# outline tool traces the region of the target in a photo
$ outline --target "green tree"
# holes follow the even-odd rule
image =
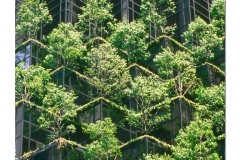
[[[184,45],[189,49],[191,50],[193,54],[194,62],[198,65],[207,61],[213,60],[213,59],[216,55],[217,53],[218,55],[223,48],[223,45],[224,37],[218,34],[219,30],[218,28],[211,24],[207,24],[204,20],[199,17],[198,17],[195,21],[190,23],[188,29],[183,35],[185,41]]]
[[[177,144],[173,152],[173,155],[174,159],[187,159],[191,160],[208,159],[215,160],[220,159],[216,151],[217,143],[217,137],[214,136],[212,124],[210,120],[203,120],[197,117],[196,120],[192,121],[190,125],[186,127],[186,129],[180,131],[179,135],[177,136],[176,141]]]
[[[90,160],[95,159],[106,159],[106,160],[114,158],[114,160],[119,156],[121,157],[121,154],[120,147],[118,144],[118,140],[115,136],[115,135],[117,128],[112,122],[111,118],[105,118],[104,121],[98,121],[94,124],[95,123],[85,124],[83,122],[82,128],[85,133],[90,135],[90,139],[94,141],[89,144],[86,145],[86,149],[84,153],[85,158]]]
[[[79,22],[77,24],[76,22],[76,27],[81,31],[83,31],[86,37],[85,41],[86,40],[88,40],[94,37],[103,37],[108,35],[109,29],[106,24],[112,20],[113,20],[113,15],[111,14],[112,8],[112,4],[106,0],[97,0],[99,1],[93,0],[86,0],[85,2],[85,6],[81,7],[82,13],[83,14],[79,14],[78,18]]]
[[[197,83],[196,76],[196,68],[192,57],[188,52],[179,50],[175,52],[171,51],[171,50],[168,46],[167,48],[162,50],[162,52],[158,53],[154,59],[155,64],[159,67],[158,69],[158,73],[160,77],[162,77],[165,81],[174,82],[174,84],[172,87],[172,92],[171,96],[173,97],[175,95],[182,96],[186,95],[193,86]]]
[[[18,13],[18,17],[16,23],[17,23],[16,28],[16,33],[20,36],[26,37],[29,38],[35,38],[35,37],[37,34],[37,32],[40,28],[40,26],[44,26],[52,21],[52,18],[47,7],[46,3],[41,3],[40,0],[24,0],[23,4],[21,5]]]
[[[214,135],[212,121],[207,119],[201,119],[201,118],[197,116],[195,120],[190,123],[190,125],[180,131],[176,138],[176,145],[173,149],[172,151],[172,155],[165,155],[167,154],[161,155],[157,154],[153,155],[152,154],[144,155],[145,159],[150,160],[179,160],[186,159],[193,160],[206,159],[215,160],[219,160],[222,158],[217,154],[217,150],[216,148],[218,144],[217,141],[220,138]]]
[[[217,27],[219,31],[218,33],[221,35],[225,35],[225,0],[214,0],[211,6],[210,12],[213,20],[212,19],[212,24],[216,27]]]
[[[41,99],[43,98],[46,92],[46,89],[45,89],[51,78],[50,75],[49,70],[47,70],[44,68],[38,65],[36,66],[31,65],[29,68],[25,68],[24,63],[19,63],[15,68],[15,96],[17,100],[20,100],[33,101],[33,97],[35,100],[36,98]]]
[[[115,54],[116,50],[109,44],[102,44],[97,48],[92,48],[87,54],[86,58],[88,66],[86,67],[85,74],[88,77],[96,84],[97,84],[99,92],[98,96],[108,97],[106,98],[114,99],[122,97],[124,88],[127,88],[128,82],[129,82],[131,78],[127,69],[127,65],[125,60],[120,58],[121,57]]]
[[[144,160],[172,160],[173,158],[169,155],[163,154],[165,155],[154,154],[154,155],[150,153],[150,154],[145,155],[147,154],[143,154]]]
[[[147,47],[146,47],[148,35],[146,31],[146,27],[144,23],[140,20],[136,20],[132,22],[128,23],[129,22],[125,19],[124,18],[123,22],[120,22],[114,25],[112,25],[112,27],[114,31],[111,35],[109,39],[109,40],[118,50],[118,52],[120,55],[122,50],[123,54],[128,54],[124,57],[127,57],[128,63],[134,63],[145,60],[150,57],[150,53],[147,52]]]
[[[47,87],[48,91],[43,100],[43,103],[41,107],[40,105],[41,113],[41,114],[38,120],[40,127],[52,130],[54,132],[50,135],[49,136],[49,140],[53,140],[57,138],[61,138],[69,133],[74,133],[75,129],[74,125],[70,124],[71,125],[67,124],[68,121],[73,120],[73,118],[77,116],[76,110],[78,106],[74,105],[74,100],[77,98],[74,93],[73,91],[66,91],[66,89],[60,86],[61,87],[56,87],[54,83],[49,83]]]
[[[48,92],[45,96],[42,103],[44,103],[40,107],[41,113],[39,118],[38,119],[38,124],[39,122],[41,128],[49,129],[53,132],[49,135],[48,136],[48,140],[51,141],[58,139],[57,154],[57,159],[60,160],[62,159],[61,146],[60,138],[64,137],[65,136],[70,133],[74,133],[76,130],[75,126],[73,124],[69,124],[69,121],[73,120],[77,115],[76,111],[77,107],[74,103],[74,100],[77,98],[72,90],[67,92],[65,88],[61,87],[56,87],[54,83],[49,83],[47,87]]]
[[[196,102],[197,102],[206,106],[207,109],[205,113],[205,111],[201,111],[198,115],[206,119],[210,119],[212,122],[214,129],[215,132],[224,133],[225,113],[225,83],[221,83],[220,85],[213,85],[209,87],[206,87],[200,86],[195,90],[196,98]]]
[[[82,42],[82,33],[75,30],[72,24],[68,23],[62,23],[58,25],[58,28],[53,29],[53,31],[46,37],[47,43],[48,41],[47,50],[50,52],[46,56],[44,61],[49,65],[55,67],[63,66],[72,68],[74,69],[79,66],[79,60],[81,60],[83,53],[86,49]]]
[[[152,36],[151,34],[153,33],[155,37],[153,38],[155,38],[160,35],[164,34],[168,34],[173,35],[176,27],[174,26],[167,26],[167,21],[166,16],[172,13],[174,13],[174,11],[176,7],[173,1],[171,0],[142,0],[141,3],[141,9],[140,7],[141,13],[141,18],[147,27],[148,34],[149,32],[151,37]]]
[[[137,106],[136,110],[131,110],[128,114],[126,118],[129,122],[132,125],[138,128],[138,131],[145,134],[150,132],[156,127],[157,127],[160,122],[162,122],[167,119],[170,118],[169,109],[170,102],[168,98],[168,93],[169,85],[171,85],[171,83],[166,83],[162,82],[158,79],[150,76],[149,77],[139,76],[134,79],[134,80],[135,81],[131,82],[131,86],[130,89],[128,89],[126,94],[130,97],[134,99],[136,102],[136,106]],[[154,108],[150,111],[147,109],[152,108]],[[158,106],[156,107],[153,106]]]

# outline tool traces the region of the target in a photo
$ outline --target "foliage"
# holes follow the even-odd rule
[[[145,155],[147,154],[143,154],[144,160],[172,160],[172,157],[168,155],[164,154],[165,155],[153,154],[150,153],[150,154]]]
[[[174,54],[175,53],[171,52],[170,48],[165,48],[167,49],[163,49],[163,52],[158,53],[154,59],[155,64],[159,67],[158,70],[158,72],[159,76],[166,79],[174,77],[173,73],[174,71],[174,67],[173,63],[170,62],[173,62],[175,57],[174,58]]]
[[[79,32],[75,30],[72,24],[68,23],[62,23],[58,25],[58,28],[53,29],[53,31],[48,35],[46,39],[48,42],[47,50],[49,51],[49,54],[47,54],[44,61],[51,66],[58,67],[64,65],[62,66],[68,67],[75,68],[79,65],[78,61],[82,58],[83,53],[86,49],[82,42],[82,33]]]
[[[158,66],[158,74],[166,81],[170,83],[172,83],[171,94],[172,92],[171,97],[175,96],[173,95],[183,96],[191,92],[194,88],[197,82],[196,73],[196,68],[194,62],[193,64],[193,59],[188,53],[184,51],[178,50],[174,53],[173,50],[172,52],[168,46],[167,48],[163,49],[163,51],[157,54],[153,61],[155,62],[156,66]]]
[[[136,20],[132,22],[128,23],[128,22],[125,18],[123,21],[116,24],[113,27],[114,32],[112,33],[110,38],[109,39],[110,42],[118,49],[120,54],[122,50],[123,52],[127,54],[127,57],[128,63],[134,63],[139,61],[146,60],[150,55],[151,54],[147,52],[146,42],[147,42],[148,35],[146,31],[146,27],[144,23],[140,20]]]
[[[217,139],[214,135],[213,131],[212,130],[212,124],[210,120],[203,120],[197,117],[196,120],[191,122],[189,126],[187,126],[185,130],[180,130],[180,132],[176,139],[177,144],[173,152],[174,159],[186,159],[193,160],[206,159],[210,159],[215,160],[220,159],[216,151],[217,143]]]
[[[152,30],[156,33],[157,37],[158,35],[167,34],[173,35],[176,27],[174,26],[167,26],[167,21],[166,16],[170,14],[170,13],[174,13],[174,11],[176,7],[173,1],[171,0],[142,0],[141,3],[141,18],[145,24],[145,25],[149,27],[147,29],[151,34]]]
[[[182,72],[186,71],[186,67],[187,68],[189,69],[193,67],[193,59],[187,52],[178,50],[174,53],[169,47],[165,48],[164,48],[162,52],[158,53],[154,59],[155,64],[159,67],[158,69],[158,73],[162,78],[169,79],[175,77],[174,72],[178,71]],[[195,74],[195,73],[193,70],[192,72]]]
[[[185,38],[185,42],[184,45],[194,53],[193,57],[196,64],[203,63],[207,61],[211,60],[214,58],[214,54],[219,54],[219,50],[222,50],[224,37],[218,35],[218,28],[211,24],[207,24],[204,20],[199,17],[195,20],[196,21],[190,23],[187,31],[183,33],[183,37]]]
[[[167,108],[169,107],[170,102],[168,98],[168,88],[171,83],[164,83],[159,81],[159,79],[149,76],[148,78],[143,76],[137,76],[131,84],[131,88],[128,89],[126,93],[129,97],[133,98],[136,102],[136,106],[137,106],[136,110],[130,110],[126,118],[129,122],[132,125],[138,128],[139,132],[146,133],[150,132],[151,131],[156,127],[157,127],[159,123],[169,118],[169,112]],[[151,111],[153,112],[148,112],[147,109],[152,107],[155,104],[160,102],[162,101],[166,102],[164,103],[158,107],[158,109]]]
[[[57,138],[61,138],[69,133],[74,133],[75,131],[75,126],[72,124],[67,124],[67,121],[73,120],[73,118],[77,115],[76,111],[77,107],[74,103],[74,101],[77,97],[75,95],[73,91],[66,91],[66,89],[62,87],[56,87],[54,83],[49,83],[47,87],[48,92],[45,96],[43,100],[43,103],[41,107],[41,114],[38,120],[40,127],[51,130],[54,132],[50,135],[49,136],[49,140],[53,140]]]
[[[20,36],[22,36],[30,38],[35,38],[36,35],[38,30],[40,29],[40,26],[44,26],[52,21],[52,18],[47,7],[46,3],[40,3],[40,0],[24,0],[23,4],[20,7],[18,14],[16,29],[16,33]]]
[[[87,57],[86,58],[88,66],[86,67],[85,74],[87,76],[95,83],[98,85],[99,95],[105,97],[112,98],[121,97],[123,91],[127,86],[128,82],[129,82],[131,77],[130,76],[128,70],[126,70],[126,61],[114,53],[117,51],[108,44],[102,44],[97,48],[95,48],[91,49],[91,51],[87,53]]]
[[[213,20],[212,23],[219,31],[218,30],[218,34],[223,35],[225,35],[225,0],[214,0],[211,6],[210,12]]]
[[[201,81],[196,76],[196,66],[202,66],[207,63],[215,67],[214,71],[218,71],[223,72],[218,67],[209,63],[214,60],[223,48],[224,34],[220,34],[219,28],[214,23],[208,24],[205,21],[198,17],[195,21],[190,23],[187,31],[183,35],[185,42],[183,46],[185,50],[179,49],[175,52],[169,48],[164,49],[158,54],[156,56],[154,60],[155,64],[159,67],[158,70],[159,75],[167,81],[171,80],[175,80],[175,85],[173,89],[177,95],[184,96],[184,100],[186,96],[190,97],[194,102],[189,105],[194,105],[195,111],[194,116],[195,118],[186,129],[180,131],[176,139],[176,146],[172,153],[173,159],[220,159],[216,151],[217,143],[217,135],[224,133],[225,111],[225,84],[215,85],[207,87],[202,85]],[[201,104],[201,108],[199,104]]]
[[[120,146],[118,144],[118,140],[115,136],[114,134],[116,133],[117,127],[113,124],[111,119],[109,118],[105,118],[104,121],[97,121],[94,125],[94,123],[87,124],[83,124],[82,128],[84,132],[90,135],[90,139],[95,140],[91,143],[86,145],[86,150],[84,153],[85,158],[90,159],[96,159],[94,158],[101,159],[110,159],[111,157],[115,157],[115,160],[117,156],[121,156]]]
[[[83,13],[77,16],[79,21],[76,25],[77,28],[85,33],[86,39],[84,40],[89,40],[89,38],[91,38],[99,36],[106,36],[104,35],[108,34],[109,30],[106,26],[107,22],[111,21],[113,19],[113,15],[111,13],[112,8],[112,4],[110,3],[106,0],[97,0],[99,1],[93,0],[85,0],[85,6],[81,7],[81,9]]]
[[[157,155],[159,154],[151,155],[152,154],[145,155],[145,158],[151,160],[157,160],[184,159],[188,159],[192,160],[203,159],[210,159],[214,160],[217,159],[221,159],[218,155],[216,151],[218,137],[215,136],[212,129],[213,128],[211,120],[206,119],[204,120],[198,117],[196,117],[196,119],[190,123],[190,125],[185,128],[186,129],[181,130],[176,139],[176,143],[177,143],[176,147],[172,149],[173,151],[172,155]]]
[[[43,98],[46,91],[45,88],[50,80],[51,79],[49,71],[42,67],[38,65],[36,66],[31,65],[29,68],[25,68],[24,63],[19,63],[15,68],[15,93],[16,99],[21,100],[25,100],[29,101],[32,97],[41,99]]]
[[[110,118],[90,124],[81,123],[84,134],[89,134],[91,139],[85,146],[72,142],[70,143],[84,150],[85,159],[116,159],[122,155],[120,148],[127,147],[130,143],[134,145],[145,138],[153,140],[160,146],[168,150],[170,155],[150,154],[142,156],[146,159],[220,159],[216,149],[220,138],[224,139],[225,105],[225,83],[204,85],[197,73],[196,69],[209,64],[213,69],[213,73],[218,72],[225,77],[225,62],[215,63],[218,54],[223,50],[225,30],[225,0],[215,0],[211,8],[212,23],[208,24],[199,17],[189,24],[188,29],[183,35],[185,43],[180,43],[172,38],[175,26],[169,26],[166,17],[173,13],[175,9],[173,0],[141,0],[140,18],[130,22],[125,19],[121,22],[116,23],[111,12],[113,6],[108,0],[86,0],[85,6],[80,8],[82,13],[78,16],[79,22],[74,26],[69,23],[60,23],[45,39],[46,44],[34,41],[48,51],[44,63],[25,68],[23,62],[16,66],[15,82],[17,104],[22,103],[35,104],[41,113],[40,117],[36,117],[41,127],[52,131],[49,139],[56,142],[69,133],[75,133],[76,127],[80,126],[75,119],[78,111],[80,116],[85,114],[87,109],[98,103],[106,102],[106,106],[117,108],[117,113],[106,107],[101,108],[104,116],[110,114],[114,121],[123,121],[126,126],[119,126],[118,130],[132,131],[130,140],[122,144],[116,137],[118,122],[115,126]],[[35,37],[39,26],[49,23],[51,18],[45,4],[35,1],[25,0],[19,16],[18,24],[16,28],[17,33]],[[179,131],[173,118],[169,123],[171,105],[176,100],[184,100],[191,111],[194,110],[194,116],[190,115],[187,120],[191,120],[190,125]],[[176,140],[176,147],[152,136],[162,122],[177,135],[170,140]],[[69,86],[68,90],[51,82],[51,75],[63,68],[67,68],[70,73],[65,75],[63,82]],[[72,80],[77,76],[90,85],[73,88],[82,96],[78,98],[70,88],[79,84],[76,80]],[[162,47],[160,41],[163,37],[174,43],[179,47],[175,49],[170,42],[166,48]],[[91,97],[86,98],[85,92],[79,88],[88,90],[91,84],[92,90]],[[130,72],[133,68],[144,71],[130,77]],[[150,54],[153,45],[158,47],[159,54]],[[63,143],[59,140],[58,153],[58,158],[61,158],[61,148]],[[46,63],[46,68],[59,67],[49,74],[50,70],[40,67]],[[37,10],[28,6],[39,6]],[[75,102],[80,103],[81,105],[78,109]],[[90,103],[85,103],[87,99],[91,99]],[[172,113],[181,111],[173,109]],[[149,43],[152,38],[157,39]],[[188,118],[185,115],[179,118]],[[139,157],[142,151],[138,150]]]
[[[205,105],[207,108],[207,112],[201,111],[203,112],[199,113],[198,112],[199,116],[212,120],[213,126],[215,126],[217,132],[221,131],[223,132],[225,120],[225,84],[223,83],[222,82],[219,86],[215,85],[208,87],[204,87],[200,86],[195,90],[196,96],[196,102],[198,102]]]

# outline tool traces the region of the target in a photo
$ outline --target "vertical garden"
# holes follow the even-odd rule
[[[123,15],[119,21],[112,13],[114,5],[109,0],[85,0],[81,7],[75,23],[56,23],[46,2],[38,0],[24,0],[19,9],[16,21],[16,34],[24,39],[15,49],[15,94],[16,120],[20,125],[16,125],[16,150],[22,149],[15,154],[22,159],[76,160],[83,159],[98,159],[117,160],[144,159],[148,160],[167,159],[187,159],[191,160],[206,159],[224,159],[225,141],[225,6],[225,0],[214,0],[209,10],[212,22],[207,22],[199,16],[189,24],[180,41],[175,38],[176,31],[178,27],[176,23],[170,24],[166,18],[177,11],[176,0],[141,0],[139,7],[139,15],[132,19]]]

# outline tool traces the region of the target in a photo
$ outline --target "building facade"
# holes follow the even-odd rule
[[[47,144],[46,143],[47,136],[51,131],[40,128],[37,121],[37,117],[41,114],[37,109],[29,109],[27,105],[22,104],[16,107],[15,126],[15,134],[16,156],[19,159],[23,154]],[[176,12],[167,16],[168,25],[176,24],[177,26],[174,39],[183,43],[182,33],[186,31],[189,23],[199,16],[207,22],[211,23],[210,9],[213,0],[174,0],[176,7]],[[178,100],[170,107],[171,119],[160,124],[160,128],[150,133],[150,135],[160,139],[169,144],[175,145],[175,137],[179,130],[187,126],[193,117],[193,110],[189,107],[187,103],[182,100]],[[106,117],[111,117],[113,121],[117,126],[117,137],[122,144],[127,142],[139,136],[134,127],[125,123],[125,127],[118,125],[118,120],[122,119],[124,115],[120,114],[118,110],[110,107],[108,103],[101,101],[98,104],[90,108],[86,112],[77,114],[76,122],[95,122]],[[48,35],[60,22],[76,24],[78,18],[78,14],[82,14],[80,9],[84,4],[84,0],[46,0],[49,11],[53,18],[53,23],[41,28],[37,35],[37,39],[41,40],[44,35]],[[61,85],[73,91],[77,94],[78,98],[76,102],[77,105],[84,105],[95,97],[89,96],[89,92],[93,93],[97,90],[86,79],[80,78],[75,75],[69,70],[65,69],[61,69],[53,75],[52,79],[57,85]],[[169,151],[147,137],[144,140],[133,143],[122,148],[123,155],[122,159],[139,159],[143,153],[163,153]],[[140,13],[141,0],[109,0],[113,5],[112,13],[116,19],[121,20],[125,17],[129,22],[133,21],[139,17]],[[28,43],[16,51],[16,64],[24,59],[26,66],[34,65],[43,61],[46,53],[39,45],[33,42]],[[216,79],[217,75],[209,65],[198,72],[205,74],[200,74],[205,81],[206,85],[214,83],[218,83]],[[87,144],[90,140],[88,136],[83,133],[82,129],[78,126],[75,133],[65,137],[83,145]],[[55,154],[54,144],[41,152],[34,154],[30,159],[48,159]],[[81,148],[77,148],[73,151],[67,148],[62,152],[65,153],[63,159],[82,159],[83,156]],[[141,68],[135,67],[129,69],[133,78],[140,74],[144,74]],[[133,100],[127,98],[122,101],[127,107],[135,109],[136,105]],[[24,0],[15,0],[15,13],[17,19],[20,6]],[[26,37],[20,37],[16,35],[15,42],[16,46],[26,41]],[[149,41],[154,40],[159,36],[153,29],[149,35]],[[149,59],[145,66],[152,66]],[[83,84],[81,86],[77,85],[79,83]],[[116,113],[119,113],[116,118]],[[91,112],[94,114],[89,114]]]

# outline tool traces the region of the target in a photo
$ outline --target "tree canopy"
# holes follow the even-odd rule
[[[24,0],[24,2],[20,7],[20,9],[18,13],[17,23],[16,28],[16,32],[19,36],[23,36],[27,38],[35,38],[35,37],[37,34],[37,32],[40,28],[40,26],[44,26],[52,21],[52,17],[49,13],[46,3],[40,3],[40,0]]]

